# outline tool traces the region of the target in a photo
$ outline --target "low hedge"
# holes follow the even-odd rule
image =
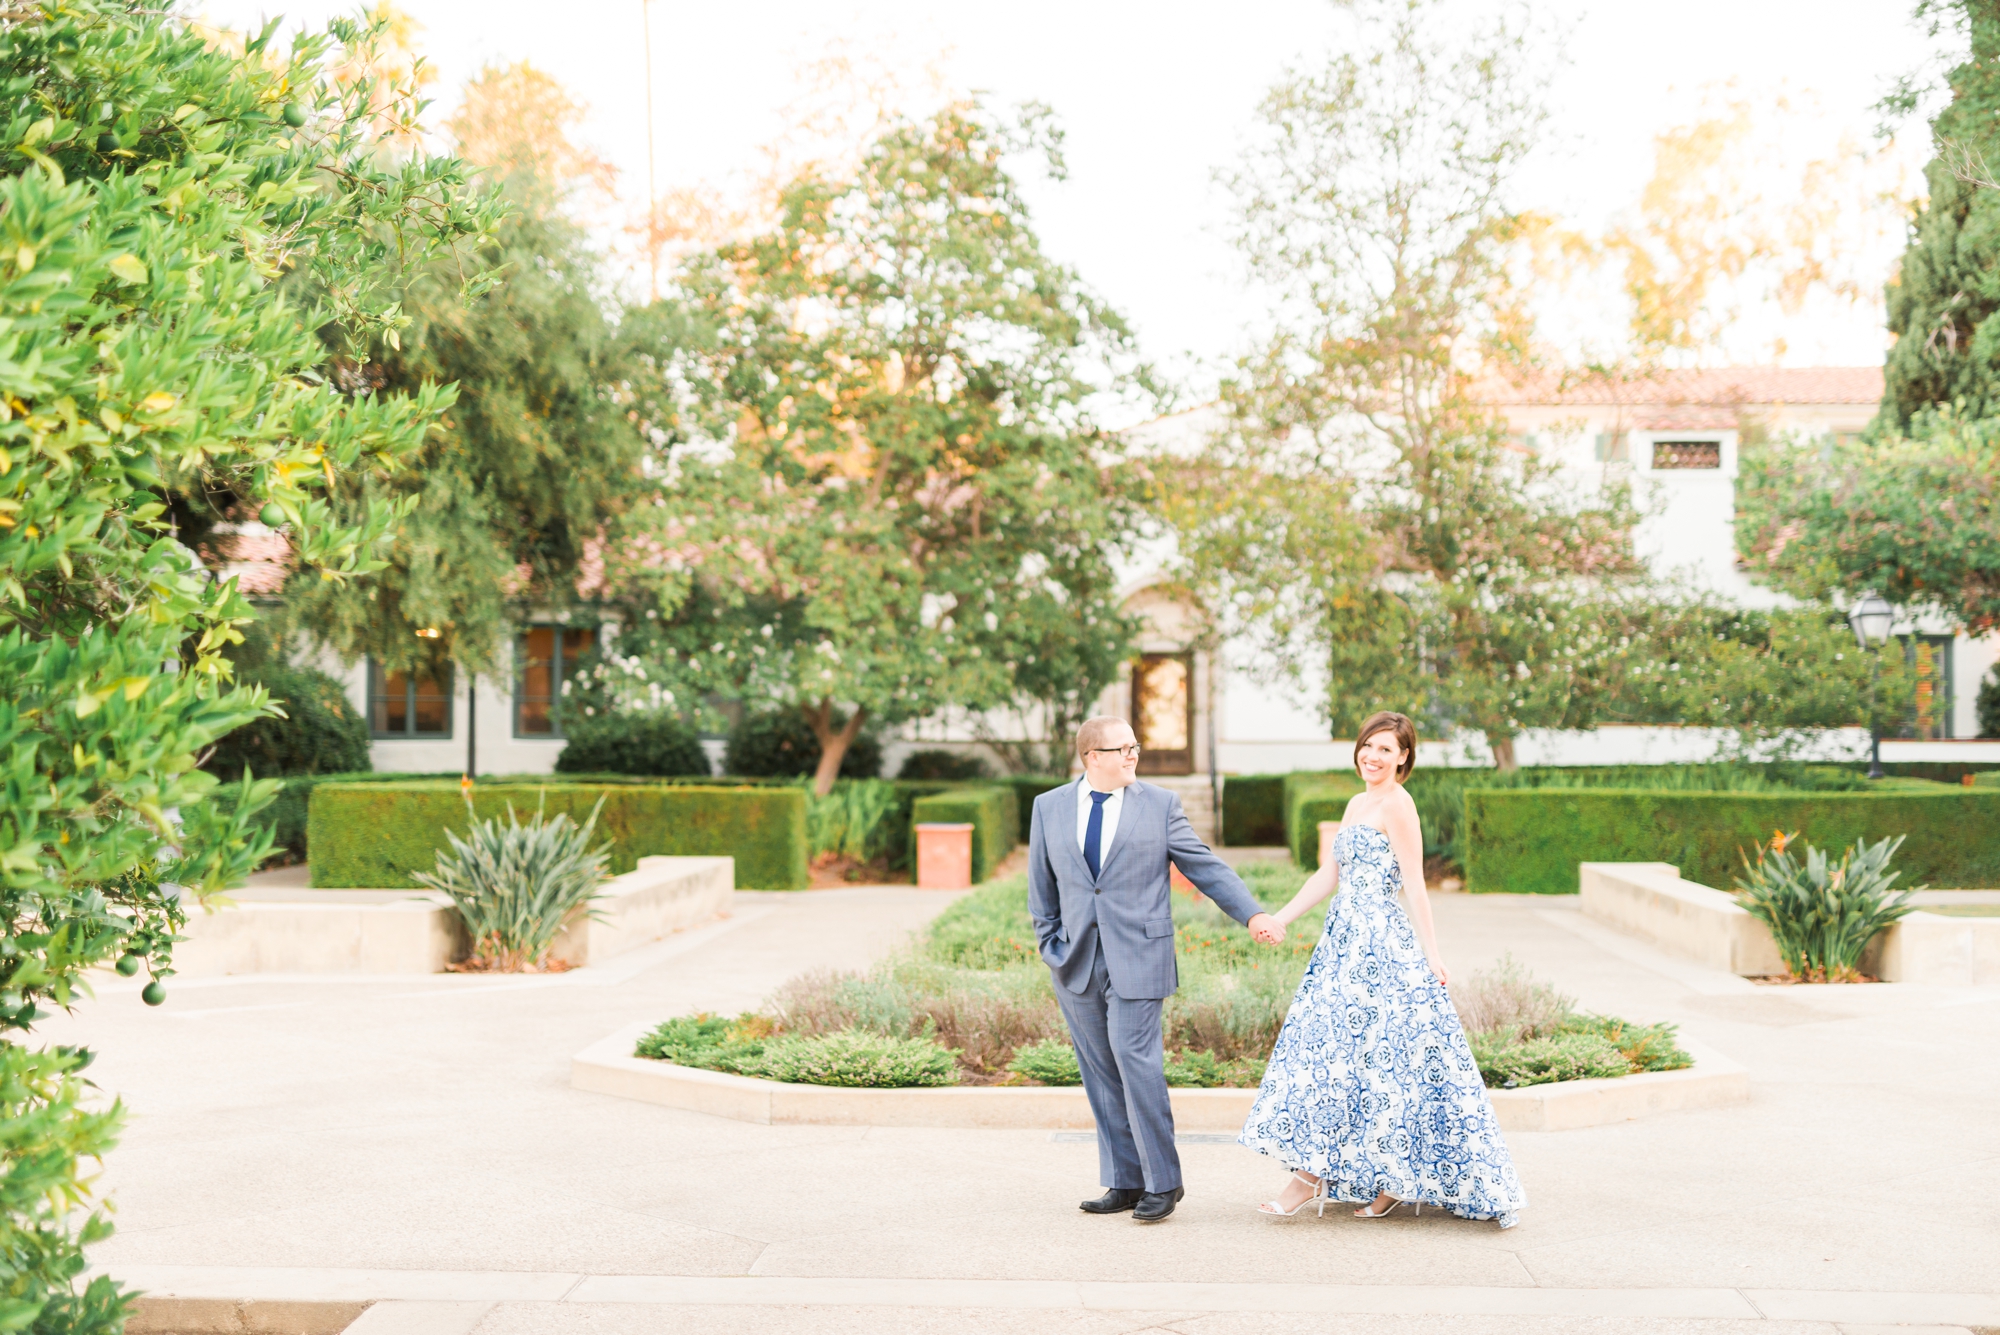
[[[306,861],[309,853],[308,825],[310,797],[316,786],[331,783],[361,783],[406,782],[412,779],[456,779],[455,775],[358,771],[352,772],[291,776],[283,778],[283,786],[271,804],[254,816],[256,825],[272,829],[274,838],[272,854],[296,862]],[[227,780],[214,799],[227,808],[233,806],[232,783]]]
[[[747,889],[803,889],[809,885],[805,792],[791,786],[707,786],[655,783],[582,783],[566,780],[558,782],[476,783],[471,792],[478,817],[503,816],[509,802],[524,816],[544,801],[548,813],[565,812],[581,823],[601,796],[606,800],[597,827],[611,842],[610,870],[616,875],[633,870],[639,857],[657,855],[726,855],[735,858],[735,885]],[[470,823],[457,781],[321,783],[312,790],[308,826],[313,884],[317,887],[412,887],[414,871],[431,869],[447,828],[462,834]]]
[[[1019,814],[1013,789],[996,785],[955,787],[947,791],[917,798],[911,808],[912,839],[911,856],[914,863],[915,825],[938,823],[971,823],[974,827],[972,843],[972,878],[975,884],[986,880],[1019,842]]]
[[[993,785],[1009,787],[1016,797],[1017,825],[1020,840],[1025,841],[1030,825],[1034,801],[1044,793],[1068,785],[1076,780],[1072,778],[1052,775],[1009,775],[989,781]]]
[[[1363,789],[1359,778],[1351,775],[1296,773],[1285,778],[1286,840],[1298,865],[1310,871],[1318,868],[1318,825],[1321,821],[1341,819],[1347,802]]]
[[[1284,786],[1287,776],[1283,774],[1225,776],[1223,790],[1222,841],[1225,846],[1266,846],[1287,844]]]
[[[1465,868],[1469,890],[1564,894],[1578,891],[1578,864],[1587,861],[1655,861],[1675,864],[1685,879],[1727,891],[1741,868],[1740,854],[1769,839],[1773,831],[1798,832],[1814,844],[1836,853],[1856,840],[1907,835],[1895,863],[1901,886],[1980,887],[2000,885],[2000,793],[1988,788],[1943,788],[1872,793],[1782,792],[1676,792],[1621,789],[1471,789],[1466,792]]]

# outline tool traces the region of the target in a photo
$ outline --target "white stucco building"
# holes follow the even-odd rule
[[[1745,606],[1771,606],[1778,597],[1749,579],[1735,557],[1732,526],[1739,451],[1747,433],[1858,434],[1872,417],[1883,391],[1880,368],[1734,369],[1670,373],[1646,382],[1560,393],[1547,386],[1498,386],[1489,393],[1523,447],[1558,461],[1571,480],[1587,487],[1612,472],[1628,474],[1649,514],[1636,537],[1656,572],[1677,574]],[[1147,751],[1145,771],[1181,790],[1192,814],[1205,826],[1216,775],[1343,768],[1352,746],[1329,736],[1310,691],[1289,690],[1256,671],[1247,646],[1226,643],[1215,656],[1196,645],[1197,619],[1171,590],[1167,549],[1140,550],[1124,582],[1126,606],[1145,620],[1139,655],[1103,700],[1103,711],[1131,718]],[[563,679],[594,642],[596,627],[548,622],[524,626],[505,677],[417,679],[364,662],[342,669],[352,699],[371,721],[373,765],[384,771],[514,773],[550,772],[563,747],[557,710]],[[1976,740],[1975,693],[2000,653],[2000,637],[1968,638],[1931,623],[1899,626],[1932,677],[1931,698],[1913,738],[1884,742],[1884,759],[2000,761],[2000,740]],[[1587,733],[1530,732],[1516,742],[1522,764],[1697,760],[1713,754],[1718,738],[1698,730],[1610,726]],[[962,720],[936,719],[902,728],[885,746],[885,773],[893,774],[908,751],[927,746],[979,749]],[[1140,428],[1145,449],[1193,448],[1218,421],[1214,408],[1198,408]],[[241,527],[233,567],[253,593],[278,539],[254,524]],[[1427,740],[1426,764],[1488,764],[1482,738]],[[1867,742],[1860,731],[1827,739],[1833,749],[1859,755]]]

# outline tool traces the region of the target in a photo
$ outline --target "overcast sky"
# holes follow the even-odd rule
[[[1047,245],[1135,322],[1148,355],[1172,365],[1216,367],[1241,346],[1256,317],[1224,233],[1228,202],[1212,180],[1244,139],[1260,96],[1287,65],[1325,54],[1341,26],[1328,0],[1237,0],[1233,4],[1043,0],[919,7],[901,3],[654,0],[651,10],[658,179],[662,189],[723,180],[749,166],[782,126],[781,109],[795,97],[794,70],[838,40],[916,67],[942,51],[951,80],[1004,105],[1035,99],[1051,105],[1067,132],[1069,180],[1035,186],[1031,196]],[[1822,108],[1824,122],[1866,135],[1876,123],[1871,107],[1893,77],[1919,64],[1928,46],[1898,0],[1682,0],[1670,6],[1623,0],[1547,0],[1533,10],[1564,42],[1568,56],[1555,85],[1555,139],[1527,183],[1536,204],[1595,227],[1632,202],[1651,171],[1653,135],[1690,117],[1704,87],[1732,82],[1747,95],[1784,94]],[[442,110],[481,65],[527,59],[563,81],[592,108],[585,137],[622,170],[621,190],[637,205],[646,193],[645,85],[640,0],[403,0],[425,29],[421,42],[441,75],[435,91]],[[1883,341],[1877,310],[1819,310],[1788,334],[1791,362],[1879,362]],[[210,19],[241,27],[269,13],[316,23],[355,7],[312,0],[285,5],[206,0]]]

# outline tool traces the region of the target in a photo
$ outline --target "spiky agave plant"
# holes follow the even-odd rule
[[[1737,902],[1767,926],[1791,975],[1808,982],[1859,981],[1859,960],[1879,931],[1912,911],[1911,896],[1923,887],[1891,893],[1898,874],[1887,866],[1905,837],[1886,838],[1872,845],[1858,839],[1834,864],[1823,850],[1805,843],[1803,857],[1797,855],[1798,836],[1777,832],[1768,845],[1760,845],[1754,862],[1744,855],[1746,874],[1736,879]]]
[[[435,872],[415,874],[414,880],[451,897],[472,942],[466,969],[506,972],[539,971],[547,966],[547,955],[570,916],[581,908],[590,917],[601,916],[590,906],[605,879],[609,844],[591,848],[595,823],[604,801],[601,797],[583,826],[577,826],[566,813],[547,818],[540,803],[532,819],[522,824],[509,802],[506,825],[497,818],[474,819],[466,838],[446,831],[449,849],[438,852]]]

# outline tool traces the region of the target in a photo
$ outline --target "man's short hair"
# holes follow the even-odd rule
[[[1076,735],[1075,744],[1079,759],[1092,750],[1102,748],[1116,729],[1130,729],[1128,720],[1114,716],[1101,716],[1087,720],[1082,724]]]

